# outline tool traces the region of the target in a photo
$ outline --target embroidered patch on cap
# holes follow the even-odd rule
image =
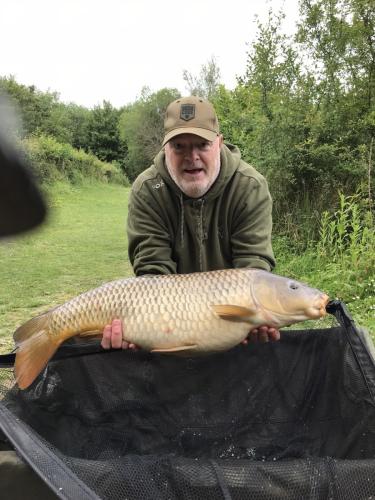
[[[186,121],[193,119],[195,116],[195,105],[193,104],[182,104],[181,107],[180,114],[180,118]]]

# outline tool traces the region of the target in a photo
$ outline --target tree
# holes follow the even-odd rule
[[[164,134],[163,127],[165,111],[169,103],[181,96],[176,89],[164,88],[152,94],[147,88],[144,88],[140,98],[133,104],[128,106],[122,113],[120,119],[120,131],[121,137],[127,147],[126,172],[130,180],[134,180],[137,175],[146,168],[151,165],[154,157],[160,149]]]
[[[300,8],[301,20],[298,27],[297,39],[303,48],[310,63],[314,65],[314,73],[316,78],[320,101],[324,100],[324,106],[334,106],[342,93],[342,87],[347,77],[345,66],[345,55],[347,51],[349,30],[348,21],[348,8],[346,0],[300,0]]]
[[[246,71],[243,77],[239,78],[234,94],[237,110],[241,110],[241,115],[234,138],[236,143],[238,136],[247,160],[256,165],[258,169],[266,175],[272,186],[275,199],[284,195],[295,181],[290,159],[294,145],[305,138],[306,118],[311,109],[311,95],[305,92],[305,83],[308,79],[308,75],[302,75],[297,51],[293,43],[281,30],[284,15],[280,12],[276,15],[270,9],[267,21],[263,24],[257,19],[257,33],[248,53]]]
[[[88,142],[89,150],[101,160],[107,162],[118,161],[122,164],[124,160],[125,150],[120,137],[119,124],[120,111],[116,109],[107,101],[103,101],[102,106],[97,106],[91,111],[87,128]]]
[[[45,92],[41,92],[34,86],[27,86],[17,83],[13,77],[0,77],[0,89],[7,94],[14,102],[21,115],[22,121],[22,127],[18,127],[18,136],[21,137],[33,135],[43,135],[52,136],[62,143],[68,143],[79,149],[89,150],[88,137],[88,126],[90,110],[72,103],[68,104],[60,103],[58,93]]]
[[[73,147],[79,149],[83,149],[88,152],[90,148],[89,147],[89,126],[91,111],[85,107],[77,105],[73,103],[70,103],[65,106],[65,111],[69,119],[69,127],[71,131],[71,143]]]
[[[19,135],[23,136],[40,133],[43,129],[45,123],[50,116],[52,108],[58,101],[58,93],[42,92],[37,90],[35,86],[28,86],[17,83],[12,75],[8,77],[0,77],[0,90],[14,100],[21,114],[23,128],[19,130]]]
[[[298,30],[297,39],[314,63],[316,68],[316,108],[321,118],[312,131],[310,144],[322,152],[327,152],[331,158],[326,165],[335,181],[351,190],[357,188],[365,174],[365,157],[369,155],[370,146],[373,141],[374,133],[372,116],[375,110],[375,12],[373,0],[300,0],[301,21]],[[319,154],[319,166],[325,163]]]
[[[211,100],[214,98],[219,88],[221,75],[220,74],[220,70],[213,55],[206,64],[202,65],[199,76],[195,76],[193,75],[185,69],[183,72],[183,78],[186,84],[186,87],[190,95],[198,95],[206,99]]]

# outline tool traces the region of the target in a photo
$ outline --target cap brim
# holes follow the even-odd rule
[[[162,147],[173,138],[179,135],[184,134],[191,134],[196,135],[204,139],[209,141],[213,141],[217,138],[219,134],[213,131],[201,128],[187,127],[181,127],[173,130],[166,134],[162,143]]]

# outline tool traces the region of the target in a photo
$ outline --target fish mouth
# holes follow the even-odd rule
[[[311,319],[315,319],[323,317],[327,314],[326,307],[329,301],[330,300],[328,295],[324,293],[323,292],[311,307],[307,308],[306,313]]]

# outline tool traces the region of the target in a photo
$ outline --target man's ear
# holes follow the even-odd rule
[[[224,141],[223,135],[221,134],[219,135],[220,141],[219,140],[220,144],[220,148],[221,147]]]

